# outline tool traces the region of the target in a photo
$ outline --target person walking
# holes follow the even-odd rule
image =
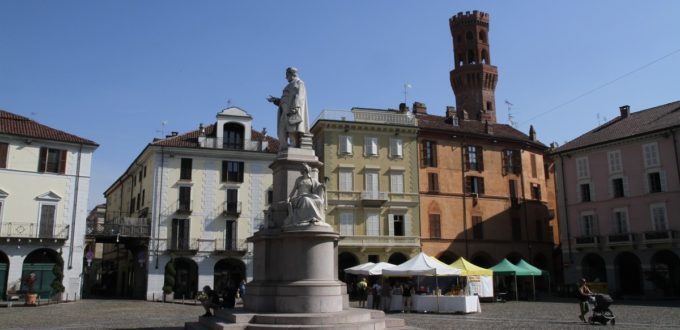
[[[361,278],[361,279],[357,284],[357,290],[359,298],[359,306],[360,308],[364,308],[366,307],[366,303],[368,292],[368,285],[365,278]]]
[[[402,293],[403,307],[402,312],[405,312],[410,313],[412,309],[412,307],[411,298],[414,293],[415,290],[407,283],[403,284]]]
[[[377,282],[376,281],[371,288],[372,296],[372,309],[380,310],[381,306],[381,292],[382,286]]]
[[[391,310],[392,292],[392,286],[391,286],[389,281],[386,281],[382,287],[381,292],[381,297],[383,310],[386,314],[387,313]]]
[[[587,323],[585,316],[589,311],[589,304],[588,302],[589,298],[593,293],[587,285],[587,282],[585,278],[582,278],[578,284],[578,289],[577,296],[579,300],[580,314],[579,319],[585,323]]]

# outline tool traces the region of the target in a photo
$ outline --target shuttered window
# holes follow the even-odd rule
[[[378,155],[378,138],[376,137],[366,137],[365,140],[365,156],[373,156]]]
[[[339,174],[339,190],[343,192],[349,192],[353,191],[353,171],[350,169],[340,169]]]
[[[397,173],[391,173],[390,177],[391,181],[391,186],[390,184],[391,192],[396,193],[403,193],[404,191],[404,177],[403,173],[399,172]]]
[[[441,238],[441,232],[440,215],[438,214],[430,214],[429,217],[429,222],[430,238],[437,238],[435,239]]]
[[[64,174],[65,172],[67,157],[67,150],[54,149],[42,147],[40,150],[38,166],[38,172],[46,172]]]
[[[8,149],[8,143],[0,143],[0,168],[5,168],[7,167]]]
[[[463,149],[464,153],[465,161],[464,160],[465,171],[473,170],[476,171],[483,171],[484,167],[483,160],[483,150],[481,146],[469,145]]]
[[[403,141],[400,139],[390,139],[390,155],[388,155],[392,158],[402,158],[403,156]]]
[[[353,213],[351,212],[343,212],[341,213],[340,214],[340,234],[343,236],[353,236],[354,234],[354,220]]]
[[[422,156],[423,166],[428,167],[437,167],[437,162],[436,143],[433,141],[424,141],[422,145]]]
[[[338,154],[352,154],[352,138],[351,136],[347,136],[341,135],[343,136],[339,136],[339,145]]]

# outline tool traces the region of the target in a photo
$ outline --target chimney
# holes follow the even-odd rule
[[[427,109],[425,104],[420,102],[414,102],[413,105],[413,109],[414,113],[428,114],[427,113]]]
[[[410,111],[409,110],[408,105],[407,107],[406,103],[400,103],[399,106],[399,111],[403,113],[406,112]]]
[[[630,106],[628,105],[623,105],[625,106],[621,106],[620,109],[621,119],[626,118],[630,116]]]
[[[529,136],[532,142],[533,141],[537,141],[536,137],[536,133],[534,128],[533,125],[530,125]]]

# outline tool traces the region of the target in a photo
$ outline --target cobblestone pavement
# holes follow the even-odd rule
[[[186,321],[195,321],[203,311],[200,306],[125,300],[82,300],[76,302],[37,307],[22,307],[0,308],[0,329],[181,329]],[[578,305],[574,300],[568,299],[559,301],[491,303],[482,303],[482,313],[464,315],[401,313],[389,314],[389,317],[405,318],[407,325],[426,329],[587,329],[592,326],[579,322],[578,317]],[[616,329],[680,329],[680,301],[670,302],[615,303],[610,307],[616,315]]]

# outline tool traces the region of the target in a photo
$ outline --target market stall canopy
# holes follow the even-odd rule
[[[506,275],[527,276],[532,276],[530,271],[526,269],[516,266],[506,259],[504,259],[496,265],[491,268],[495,275]]]
[[[490,269],[483,268],[473,264],[461,257],[449,266],[462,270],[461,276],[472,276],[476,275],[481,276],[492,276],[494,272]]]
[[[463,272],[460,269],[454,268],[422,252],[409,260],[399,265],[392,268],[383,270],[383,275],[392,276],[417,276],[421,275],[430,276],[448,276],[459,275]]]
[[[387,269],[391,269],[395,267],[396,267],[396,265],[386,262],[380,262],[369,268],[367,270],[368,275],[381,275],[383,274],[383,270]]]
[[[357,275],[368,275],[368,271],[363,271],[366,270],[376,265],[376,264],[372,262],[367,262],[369,263],[366,263],[351,267],[344,270],[347,273]]]
[[[523,259],[522,259],[515,265],[518,267],[523,268],[530,272],[531,277],[532,276],[540,276],[544,273],[543,272],[542,270],[530,264]]]

